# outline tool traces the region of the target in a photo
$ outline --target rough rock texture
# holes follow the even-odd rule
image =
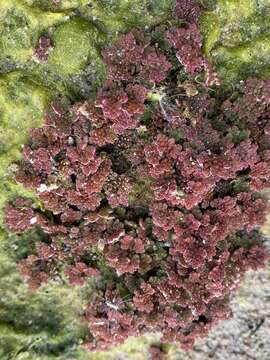
[[[270,286],[269,271],[265,270],[254,274],[249,274],[238,295],[232,302],[232,307],[234,314],[233,319],[222,323],[214,330],[207,340],[196,346],[193,352],[189,354],[182,354],[177,351],[167,358],[171,360],[202,360],[206,359],[225,360],[240,360],[253,359],[268,360],[270,355],[269,337],[270,323],[269,319],[270,311],[269,284]]]

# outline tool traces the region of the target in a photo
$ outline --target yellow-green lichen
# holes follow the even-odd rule
[[[50,11],[57,12],[68,10],[76,9],[81,6],[87,5],[89,2],[89,0],[62,0],[57,3],[56,1],[55,3],[51,0],[23,0],[24,3],[34,8],[38,8],[44,10]]]
[[[113,37],[117,36],[119,32],[125,32],[136,26],[149,26],[160,23],[171,16],[171,10],[175,0],[92,0],[89,5],[81,10],[83,14],[93,21],[105,34]]]
[[[31,59],[39,36],[42,31],[67,19],[65,13],[60,13],[44,12],[38,9],[27,6],[24,1],[16,0],[0,0],[0,7],[1,11],[0,16],[0,63],[8,59],[13,62],[23,63]]]
[[[74,359],[76,359],[76,349],[84,334],[84,327],[80,322],[79,318],[82,310],[82,299],[79,295],[78,289],[59,284],[50,284],[35,292],[30,292],[22,281],[17,271],[15,266],[8,257],[1,253],[0,256],[0,290],[1,294],[0,301],[0,356],[1,360],[22,359],[54,359],[61,355],[61,358],[69,358],[68,353]],[[3,240],[0,233],[0,247]]]
[[[17,185],[12,179],[16,166],[11,164],[20,159],[23,144],[28,140],[28,131],[30,127],[37,127],[41,125],[42,121],[43,111],[48,101],[49,95],[43,88],[32,84],[24,79],[21,71],[12,72],[12,73],[0,76],[0,180],[0,214],[6,200],[14,194],[29,194],[29,191],[25,190],[22,186]],[[3,217],[0,215],[1,222]]]
[[[84,68],[87,63],[91,58],[91,55],[97,57],[95,49],[96,31],[94,27],[86,21],[78,18],[75,18],[59,26],[53,34],[52,38],[54,45],[53,51],[50,54],[48,61],[48,66],[54,68],[56,72],[64,76],[77,73]]]
[[[37,127],[42,124],[41,118],[49,96],[47,92],[42,88],[31,83],[24,79],[22,73],[20,71],[7,74],[0,77],[0,149],[1,165],[5,161],[4,157],[6,157],[7,152],[14,150],[16,154],[7,156],[9,161],[17,157],[17,151],[18,149],[13,146],[23,144],[27,138],[27,130],[31,127]],[[2,174],[0,171],[0,177]]]
[[[201,18],[201,27],[204,37],[204,50],[206,54],[216,66],[222,80],[228,85],[251,75],[265,77],[269,76],[270,72],[270,4],[269,0],[245,0],[241,1],[235,0],[221,0],[216,2],[216,6],[214,10],[205,12]]]

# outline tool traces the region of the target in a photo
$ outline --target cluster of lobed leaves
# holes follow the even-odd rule
[[[6,206],[5,220],[9,230],[19,233],[36,226],[44,232],[44,239],[36,243],[36,251],[20,262],[20,270],[31,287],[36,288],[50,279],[57,279],[61,274],[66,276],[72,284],[82,285],[89,277],[96,276],[96,291],[84,315],[89,324],[89,337],[85,347],[92,349],[103,349],[111,345],[123,342],[127,337],[156,331],[162,333],[164,342],[180,342],[184,348],[191,348],[196,338],[205,336],[218,321],[230,317],[229,296],[237,288],[246,271],[264,266],[267,255],[256,228],[264,222],[268,209],[267,201],[258,192],[270,186],[270,149],[269,132],[270,82],[251,78],[246,81],[237,97],[221,94],[217,76],[201,52],[202,40],[197,24],[200,8],[190,0],[177,2],[174,13],[177,18],[186,21],[158,25],[152,32],[136,29],[120,37],[113,47],[103,50],[103,58],[108,70],[107,80],[94,101],[75,104],[71,109],[66,109],[55,103],[48,109],[44,126],[31,130],[31,143],[23,149],[24,159],[16,176],[17,182],[37,191],[44,207],[38,208],[27,199],[19,198]]]

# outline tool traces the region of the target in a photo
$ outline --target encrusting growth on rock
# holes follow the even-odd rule
[[[270,82],[251,78],[243,85],[238,97],[224,96],[218,88],[219,81],[211,66],[201,52],[201,38],[197,23],[199,7],[191,1],[177,1],[175,14],[184,21],[181,27],[166,24],[146,33],[137,28],[123,36],[110,48],[103,50],[103,58],[108,70],[107,80],[94,102],[77,103],[67,110],[54,102],[48,110],[44,126],[30,131],[31,141],[23,150],[24,159],[16,176],[17,182],[37,191],[45,209],[36,208],[29,200],[18,199],[6,206],[6,224],[11,231],[22,232],[33,227],[40,227],[47,236],[45,240],[36,244],[36,252],[20,262],[21,272],[33,289],[63,273],[72,284],[82,285],[89,277],[96,276],[100,281],[85,313],[89,326],[89,336],[84,347],[98,350],[122,342],[129,336],[136,336],[155,331],[162,333],[164,342],[180,342],[182,347],[191,349],[196,338],[205,336],[218,320],[230,318],[229,296],[238,286],[246,270],[255,270],[264,265],[268,256],[256,228],[262,224],[269,209],[265,198],[257,192],[270,186],[270,148],[269,133]],[[155,35],[162,30],[165,35],[160,43],[155,41]]]

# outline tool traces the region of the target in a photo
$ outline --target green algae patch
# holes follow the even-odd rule
[[[10,258],[0,252],[0,290],[1,294],[0,301],[0,360],[23,359],[35,360],[40,359],[54,359],[61,357],[61,359],[74,359],[78,358],[76,348],[83,338],[85,330],[79,319],[82,308],[82,300],[76,287],[72,288],[64,285],[54,284],[47,285],[35,292],[30,292],[22,281],[15,265],[11,263]],[[3,240],[0,233],[0,246]]]
[[[24,3],[32,7],[41,9],[41,10],[57,12],[62,11],[77,9],[78,7],[86,5],[89,3],[89,0],[60,0],[58,4],[53,2],[52,0],[23,0]]]
[[[175,0],[92,0],[89,5],[81,8],[81,13],[96,25],[99,30],[107,36],[112,37],[116,37],[120,33],[126,32],[136,26],[149,27],[155,24],[157,24],[171,17],[171,10]]]
[[[116,360],[120,359],[131,360],[145,360],[149,359],[149,349],[152,344],[158,344],[161,336],[158,334],[150,334],[139,338],[133,337],[129,338],[125,343],[119,346],[113,348],[108,351],[104,352],[96,353],[89,353],[85,355],[84,360]]]
[[[49,95],[44,89],[33,84],[25,80],[21,72],[13,72],[0,77],[0,180],[0,225],[2,222],[1,210],[7,200],[16,195],[29,196],[33,196],[30,191],[15,183],[13,176],[17,168],[15,163],[21,157],[22,145],[27,142],[29,128],[33,127],[37,127],[42,124],[43,112],[49,99]]]
[[[0,0],[0,7],[1,11],[0,18],[0,63],[7,60],[23,64],[25,62],[31,59],[35,45],[41,32],[50,26],[66,21],[66,15],[63,13],[47,13],[38,9],[32,8],[23,3],[23,1],[17,0]]]
[[[70,90],[81,93],[85,92],[84,85],[87,81],[87,75],[79,79],[71,77],[78,76],[90,63],[95,71],[95,76],[91,78],[94,82],[97,78],[99,86],[104,78],[105,69],[96,48],[97,30],[91,22],[78,17],[74,17],[74,13],[77,9],[85,5],[86,1],[71,1],[61,2],[61,6],[57,6],[57,11],[53,11],[54,7],[52,1],[50,7],[42,6],[38,7],[37,2],[18,0],[0,0],[0,74],[2,74],[20,69],[24,75],[40,86],[46,87],[53,96],[58,93],[68,96],[70,95]],[[48,61],[39,61],[35,56],[35,52],[41,36],[46,36],[50,38],[52,43]]]
[[[269,76],[270,72],[270,2],[267,0],[245,0],[241,1],[233,0],[221,0],[216,2],[215,8],[211,11],[205,11],[201,18],[201,28],[204,38],[204,52],[215,65],[226,86],[234,83],[249,76],[258,76],[265,78]]]
[[[15,61],[25,61],[32,56],[31,39],[31,28],[29,27],[28,20],[23,11],[19,9],[11,8],[4,13],[1,17],[1,26],[0,30],[1,38],[0,43],[1,57],[2,59],[6,57],[10,58]]]
[[[4,157],[7,157],[9,161],[15,160],[18,155],[19,148],[26,140],[29,127],[39,127],[42,123],[43,111],[49,99],[49,94],[42,88],[24,79],[21,72],[12,72],[12,73],[4,75],[0,77],[0,150],[1,166],[5,161]],[[1,168],[0,169],[0,175],[2,175]]]
[[[74,74],[78,72],[84,68],[88,62],[91,54],[96,56],[94,43],[95,42],[96,34],[95,28],[90,24],[84,20],[79,18],[75,18],[59,26],[53,34],[52,39],[53,39],[54,47],[48,59],[48,65],[54,68],[57,73],[63,76]]]

